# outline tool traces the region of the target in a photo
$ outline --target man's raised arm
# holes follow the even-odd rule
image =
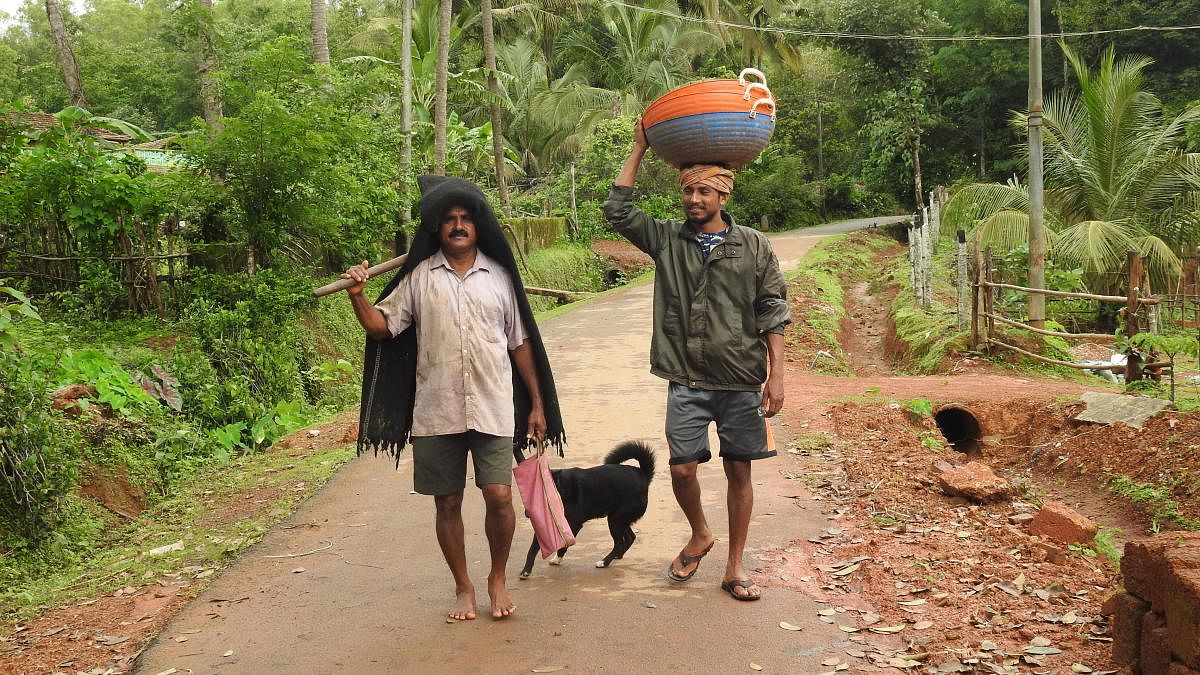
[[[635,142],[630,155],[623,166],[606,201],[603,205],[603,212],[606,219],[615,230],[648,255],[654,257],[660,249],[663,234],[661,225],[633,204],[633,185],[641,162],[649,146],[647,142],[640,118],[635,125]]]

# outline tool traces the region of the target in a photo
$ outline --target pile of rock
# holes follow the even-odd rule
[[[1113,617],[1113,658],[1117,664],[1145,675],[1200,675],[1200,532],[1181,533],[1171,532],[1127,543],[1121,563],[1126,592],[1116,594],[1105,603],[1104,613]]]

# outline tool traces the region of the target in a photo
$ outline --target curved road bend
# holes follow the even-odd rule
[[[820,661],[847,646],[837,628],[816,621],[817,604],[800,592],[767,585],[761,602],[739,604],[719,589],[727,538],[723,477],[719,460],[701,466],[706,512],[719,541],[690,583],[673,586],[664,577],[666,565],[687,539],[687,524],[672,497],[662,431],[666,384],[647,372],[652,287],[646,284],[590,303],[544,323],[542,330],[555,372],[570,439],[566,462],[554,457],[554,465],[591,466],[619,441],[640,438],[656,447],[660,466],[650,489],[650,508],[637,527],[640,536],[625,558],[606,570],[593,567],[612,544],[602,520],[587,524],[561,567],[538,562],[529,581],[517,579],[532,533],[527,521],[520,517],[509,567],[509,584],[519,608],[512,620],[492,621],[486,592],[487,552],[479,492],[468,487],[464,508],[469,563],[480,601],[479,620],[448,625],[443,618],[453,599],[452,584],[433,535],[433,500],[411,493],[411,460],[405,457],[396,471],[390,460],[365,456],[350,462],[283,525],[314,524],[307,527],[275,528],[179,613],[141,657],[137,672],[256,673],[424,673],[457,672],[524,673],[543,666],[566,666],[566,672],[747,672],[752,661],[770,672],[820,672]],[[786,495],[804,491],[778,474],[789,462],[786,456],[755,464],[756,500],[747,565],[756,567],[755,552],[815,536],[827,523],[817,506],[800,510]],[[817,240],[808,230],[771,236],[784,266],[792,266]],[[865,220],[824,226],[820,234],[863,228]],[[266,557],[327,547],[326,551],[296,559]],[[800,633],[779,629],[780,620],[805,627]]]

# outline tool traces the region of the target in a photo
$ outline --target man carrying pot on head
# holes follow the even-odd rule
[[[602,209],[613,228],[655,260],[654,321],[650,356],[652,373],[668,380],[666,427],[674,494],[691,527],[691,537],[666,570],[671,581],[684,582],[692,577],[716,540],[703,513],[697,467],[712,458],[708,442],[708,424],[716,422],[728,491],[729,551],[721,587],[737,600],[759,600],[760,592],[745,570],[743,557],[753,505],[751,461],[775,456],[764,417],[776,415],[783,403],[783,332],[790,320],[786,286],[770,242],[758,231],[737,225],[723,209],[733,188],[734,173],[717,165],[692,165],[679,172],[685,221],[656,220],[633,205],[632,186],[648,145],[640,119],[636,126],[634,147]]]
[[[360,424],[359,451],[368,446],[398,455],[408,440],[412,441],[415,491],[435,497],[437,539],[455,582],[456,601],[447,615],[452,620],[476,619],[475,591],[467,571],[461,506],[464,495],[467,453],[472,456],[475,480],[486,503],[485,529],[491,554],[488,590],[493,618],[504,619],[517,610],[506,587],[505,570],[515,526],[511,489],[513,450],[546,439],[562,448],[563,428],[550,367],[510,249],[490,205],[477,186],[460,178],[421,176],[420,220],[408,258],[374,306],[362,296],[368,262],[351,268],[341,277],[359,282],[347,289],[357,317],[368,333]]]

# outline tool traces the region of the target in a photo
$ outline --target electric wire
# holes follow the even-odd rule
[[[609,0],[607,4],[614,5],[684,21],[744,31],[779,34],[798,37],[827,38],[860,40],[946,42],[1022,41],[1036,37],[1054,39],[1140,32],[1174,32],[1200,30],[1200,25],[1164,26],[1139,26],[1111,29],[1046,33],[1038,35],[927,35],[892,34],[865,34],[834,31],[816,31],[773,26],[756,26],[731,22],[720,19],[692,16],[649,7],[644,7],[615,0]]]

